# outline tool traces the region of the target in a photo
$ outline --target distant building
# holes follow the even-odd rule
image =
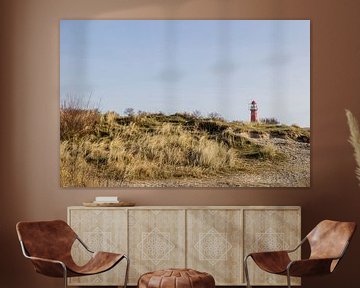
[[[257,104],[254,99],[250,104],[250,112],[251,110],[250,117],[250,121],[253,122],[258,122],[257,111],[258,109]]]

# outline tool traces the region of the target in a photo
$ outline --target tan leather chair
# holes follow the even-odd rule
[[[61,220],[56,220],[52,221],[28,222],[21,222],[17,223],[16,228],[23,254],[26,258],[30,259],[36,271],[46,276],[64,278],[64,284],[67,288],[67,277],[71,277],[86,276],[101,273],[111,269],[123,259],[126,259],[127,262],[124,286],[126,288],[128,276],[129,258],[124,254],[120,254],[105,252],[93,252],[85,245],[67,223]],[[78,266],[71,257],[71,249],[73,244],[77,239],[92,256],[90,260],[83,266]]]
[[[247,261],[250,256],[260,268],[265,271],[273,274],[286,275],[289,288],[291,287],[290,276],[300,277],[320,275],[332,273],[343,256],[356,229],[356,223],[352,222],[341,222],[328,220],[324,220],[317,225],[301,242],[297,247],[291,250],[281,251],[275,251],[251,253],[244,258],[244,270],[247,283],[247,287],[251,287],[249,280]],[[311,253],[309,259],[291,261],[289,254],[295,251],[308,240],[311,249]]]

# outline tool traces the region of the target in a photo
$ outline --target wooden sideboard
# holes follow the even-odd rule
[[[246,285],[243,270],[243,257],[251,252],[294,248],[301,241],[301,208],[296,206],[169,206],[108,207],[91,208],[81,207],[68,207],[68,223],[92,250],[98,250],[125,253],[129,255],[130,261],[129,285],[136,285],[140,275],[146,272],[167,268],[182,268],[186,267],[210,273],[214,276],[217,285]],[[117,267],[105,273],[92,276],[70,278],[69,285],[122,285],[126,263],[121,263]],[[253,285],[286,285],[286,277],[265,273],[258,268],[253,262],[249,261],[250,280]],[[72,252],[74,259],[79,263],[85,263],[90,255],[76,242],[73,247]],[[300,280],[296,277],[292,281],[294,285],[300,285]],[[293,256],[300,259],[300,249]]]

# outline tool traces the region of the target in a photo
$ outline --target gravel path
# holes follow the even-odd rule
[[[310,187],[310,144],[295,141],[276,138],[271,139],[260,139],[256,141],[260,144],[271,144],[275,146],[278,151],[280,151],[286,155],[286,160],[282,163],[270,169],[263,170],[257,175],[245,175],[242,177],[244,182],[249,184],[247,186],[282,187]]]
[[[263,145],[267,144],[271,144],[278,150],[286,155],[286,160],[280,163],[263,168],[255,172],[238,172],[235,174],[219,175],[215,177],[211,177],[198,179],[191,178],[183,179],[172,179],[160,181],[150,181],[138,182],[124,185],[128,187],[310,187],[310,144],[298,142],[293,140],[288,140],[277,138],[264,139],[260,138],[251,140]]]

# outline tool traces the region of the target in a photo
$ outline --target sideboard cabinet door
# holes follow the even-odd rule
[[[187,266],[200,271],[205,271],[213,275],[217,285],[238,285],[242,283],[242,258],[243,260],[242,245],[243,236],[242,229],[242,210],[211,209],[197,210],[188,209],[187,212]]]
[[[74,209],[69,209],[68,216],[68,223],[90,249],[94,251],[103,251],[119,253],[127,253],[127,214],[125,209],[78,209]],[[73,277],[68,280],[70,285],[97,285],[101,286],[106,285],[123,285],[126,263],[122,260],[117,266],[107,272],[91,276],[79,277]],[[72,253],[74,260],[78,263],[83,264],[87,262],[89,258],[89,254],[77,240],[72,249]]]
[[[301,235],[300,226],[300,209],[266,209],[244,209],[244,255],[254,252],[284,250],[295,248],[300,242]],[[286,285],[287,282],[286,277],[273,274],[267,273],[262,270],[249,258],[249,274],[251,285]],[[300,248],[296,253],[292,253],[291,258],[300,259],[301,255]],[[292,278],[292,284],[297,285],[301,284],[299,278]]]
[[[129,280],[130,284],[136,284],[141,274],[151,271],[169,268],[185,268],[185,210],[175,209],[170,210],[164,209],[135,209],[133,210],[129,209],[129,256],[131,260],[131,267]]]

